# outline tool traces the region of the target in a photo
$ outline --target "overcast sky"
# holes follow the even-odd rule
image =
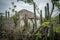
[[[33,12],[33,5],[30,5],[21,1],[17,2],[17,0],[0,0],[0,11],[4,13],[6,9],[7,10],[10,10],[8,9],[13,7],[12,6],[11,2],[12,2],[16,3],[14,4],[17,5],[16,10],[19,11],[23,9],[29,10],[29,11]],[[43,10],[43,17],[45,12],[44,10],[45,5],[46,7],[46,3],[49,3],[49,7],[51,11],[52,5],[51,0],[35,0],[36,4],[37,4],[39,9],[42,10]],[[57,8],[56,6],[54,10],[57,10]],[[58,12],[56,11],[52,12],[54,13]],[[10,14],[12,14],[11,12]],[[37,14],[38,16],[38,13]]]

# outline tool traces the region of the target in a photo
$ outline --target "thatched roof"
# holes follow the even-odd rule
[[[31,12],[25,9],[23,9],[17,13],[21,13],[19,14],[23,17],[25,17],[25,13],[26,14],[28,18],[34,18],[34,13]],[[37,19],[40,17],[36,16]]]

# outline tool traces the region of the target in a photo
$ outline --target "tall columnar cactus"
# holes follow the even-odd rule
[[[60,23],[60,12],[59,14],[59,25]]]
[[[43,20],[42,19],[42,9],[40,12],[40,24],[42,25]]]
[[[2,13],[0,13],[0,27],[2,27]]]
[[[7,11],[5,11],[6,21],[7,19]]]
[[[33,1],[34,9],[34,14],[35,26],[34,28],[36,29],[37,27],[36,16],[36,6],[34,2]]]
[[[0,24],[1,22],[1,12],[0,14]]]
[[[1,33],[2,29],[2,13],[0,13],[0,38],[2,38],[2,31]]]
[[[47,15],[48,19],[47,19],[48,21],[50,17],[49,10],[49,3],[47,3]]]
[[[51,24],[50,29],[50,40],[54,40],[54,35],[53,24]]]
[[[47,13],[47,7],[45,5],[45,20],[46,22],[48,18]]]
[[[9,21],[10,14],[8,10],[8,19]]]
[[[7,21],[9,25],[9,19],[10,15],[8,10],[7,15]]]

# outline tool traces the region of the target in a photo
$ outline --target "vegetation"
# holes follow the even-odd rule
[[[60,4],[60,3],[57,4],[57,2],[56,2],[57,0],[53,0],[51,1],[52,2],[52,10],[51,10],[51,14],[49,10],[49,3],[47,3],[47,5],[45,6],[45,17],[44,18],[42,17],[42,10],[40,10],[40,12],[39,12],[40,14],[39,15],[40,15],[40,19],[39,19],[40,20],[40,25],[39,28],[37,28],[37,22],[36,22],[36,3],[33,0],[17,0],[17,1],[24,1],[25,3],[33,4],[33,7],[34,7],[34,22],[32,22],[33,23],[33,29],[30,31],[28,27],[30,27],[30,23],[28,23],[28,18],[27,18],[27,15],[25,14],[25,17],[24,17],[24,23],[25,24],[24,27],[22,27],[20,25],[18,26],[18,24],[20,22],[20,14],[18,14],[18,12],[15,9],[16,8],[16,5],[14,5],[14,2],[12,2],[12,4],[14,8],[12,10],[13,13],[15,13],[15,15],[13,15],[11,18],[10,15],[9,11],[7,11],[5,12],[5,16],[2,15],[2,13],[0,13],[0,40],[60,40],[60,14],[58,14],[57,16],[54,17],[52,17],[53,11],[54,11],[54,5],[56,5],[58,7],[58,9],[60,9],[60,7],[59,7],[60,5],[57,5]],[[12,26],[14,24],[14,26]],[[60,2],[58,1],[58,2]],[[12,19],[14,19],[12,20]],[[9,8],[10,9],[10,8]],[[59,10],[60,11],[60,10]]]

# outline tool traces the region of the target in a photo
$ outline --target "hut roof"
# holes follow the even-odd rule
[[[23,17],[25,17],[25,13],[26,14],[28,18],[34,18],[34,13],[31,12],[25,9],[23,9],[17,13],[21,13],[19,14]],[[38,19],[39,18],[36,14],[36,18]]]

